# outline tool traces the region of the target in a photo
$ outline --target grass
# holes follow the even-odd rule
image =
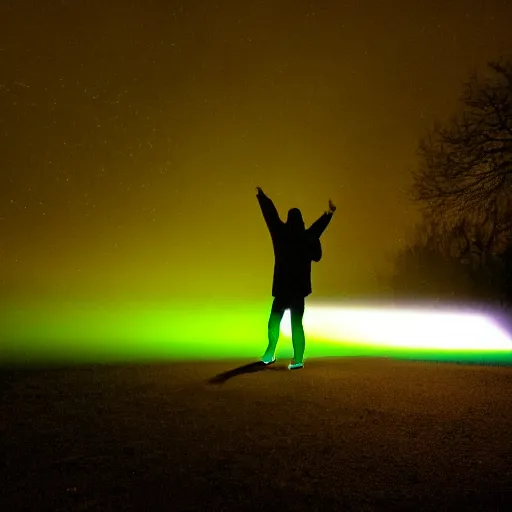
[[[3,441],[2,510],[174,510],[368,510],[510,510],[512,506],[512,447],[511,368],[361,357],[307,359],[304,370],[287,372],[285,360],[267,368],[253,366],[231,371],[247,364],[249,359],[112,365],[88,365],[41,369],[4,368],[1,372],[0,430]]]

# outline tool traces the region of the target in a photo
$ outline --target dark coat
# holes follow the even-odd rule
[[[284,223],[279,217],[277,210],[271,199],[262,193],[258,193],[257,197],[272,239],[275,259],[274,268],[272,292],[273,297],[305,297],[312,293],[311,278],[311,261],[319,262],[322,256],[320,237],[328,225],[332,217],[332,213],[325,213],[306,230],[302,227],[297,228],[288,223]]]

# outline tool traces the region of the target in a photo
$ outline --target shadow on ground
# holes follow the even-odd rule
[[[241,366],[235,368],[219,374],[212,378],[207,381],[211,384],[222,384],[232,378],[240,375],[259,372],[264,371],[281,371],[285,369],[284,367],[277,367],[274,365],[267,365],[260,361]]]

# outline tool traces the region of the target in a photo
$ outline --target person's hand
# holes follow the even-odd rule
[[[334,213],[336,210],[336,206],[332,203],[331,199],[329,199],[329,213]]]

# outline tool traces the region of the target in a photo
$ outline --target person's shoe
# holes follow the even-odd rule
[[[276,362],[276,358],[275,357],[270,361],[265,361],[263,358],[261,361],[263,364],[267,366],[272,364]]]
[[[288,369],[291,370],[300,369],[304,367],[303,363],[296,363],[292,361],[288,366]]]

